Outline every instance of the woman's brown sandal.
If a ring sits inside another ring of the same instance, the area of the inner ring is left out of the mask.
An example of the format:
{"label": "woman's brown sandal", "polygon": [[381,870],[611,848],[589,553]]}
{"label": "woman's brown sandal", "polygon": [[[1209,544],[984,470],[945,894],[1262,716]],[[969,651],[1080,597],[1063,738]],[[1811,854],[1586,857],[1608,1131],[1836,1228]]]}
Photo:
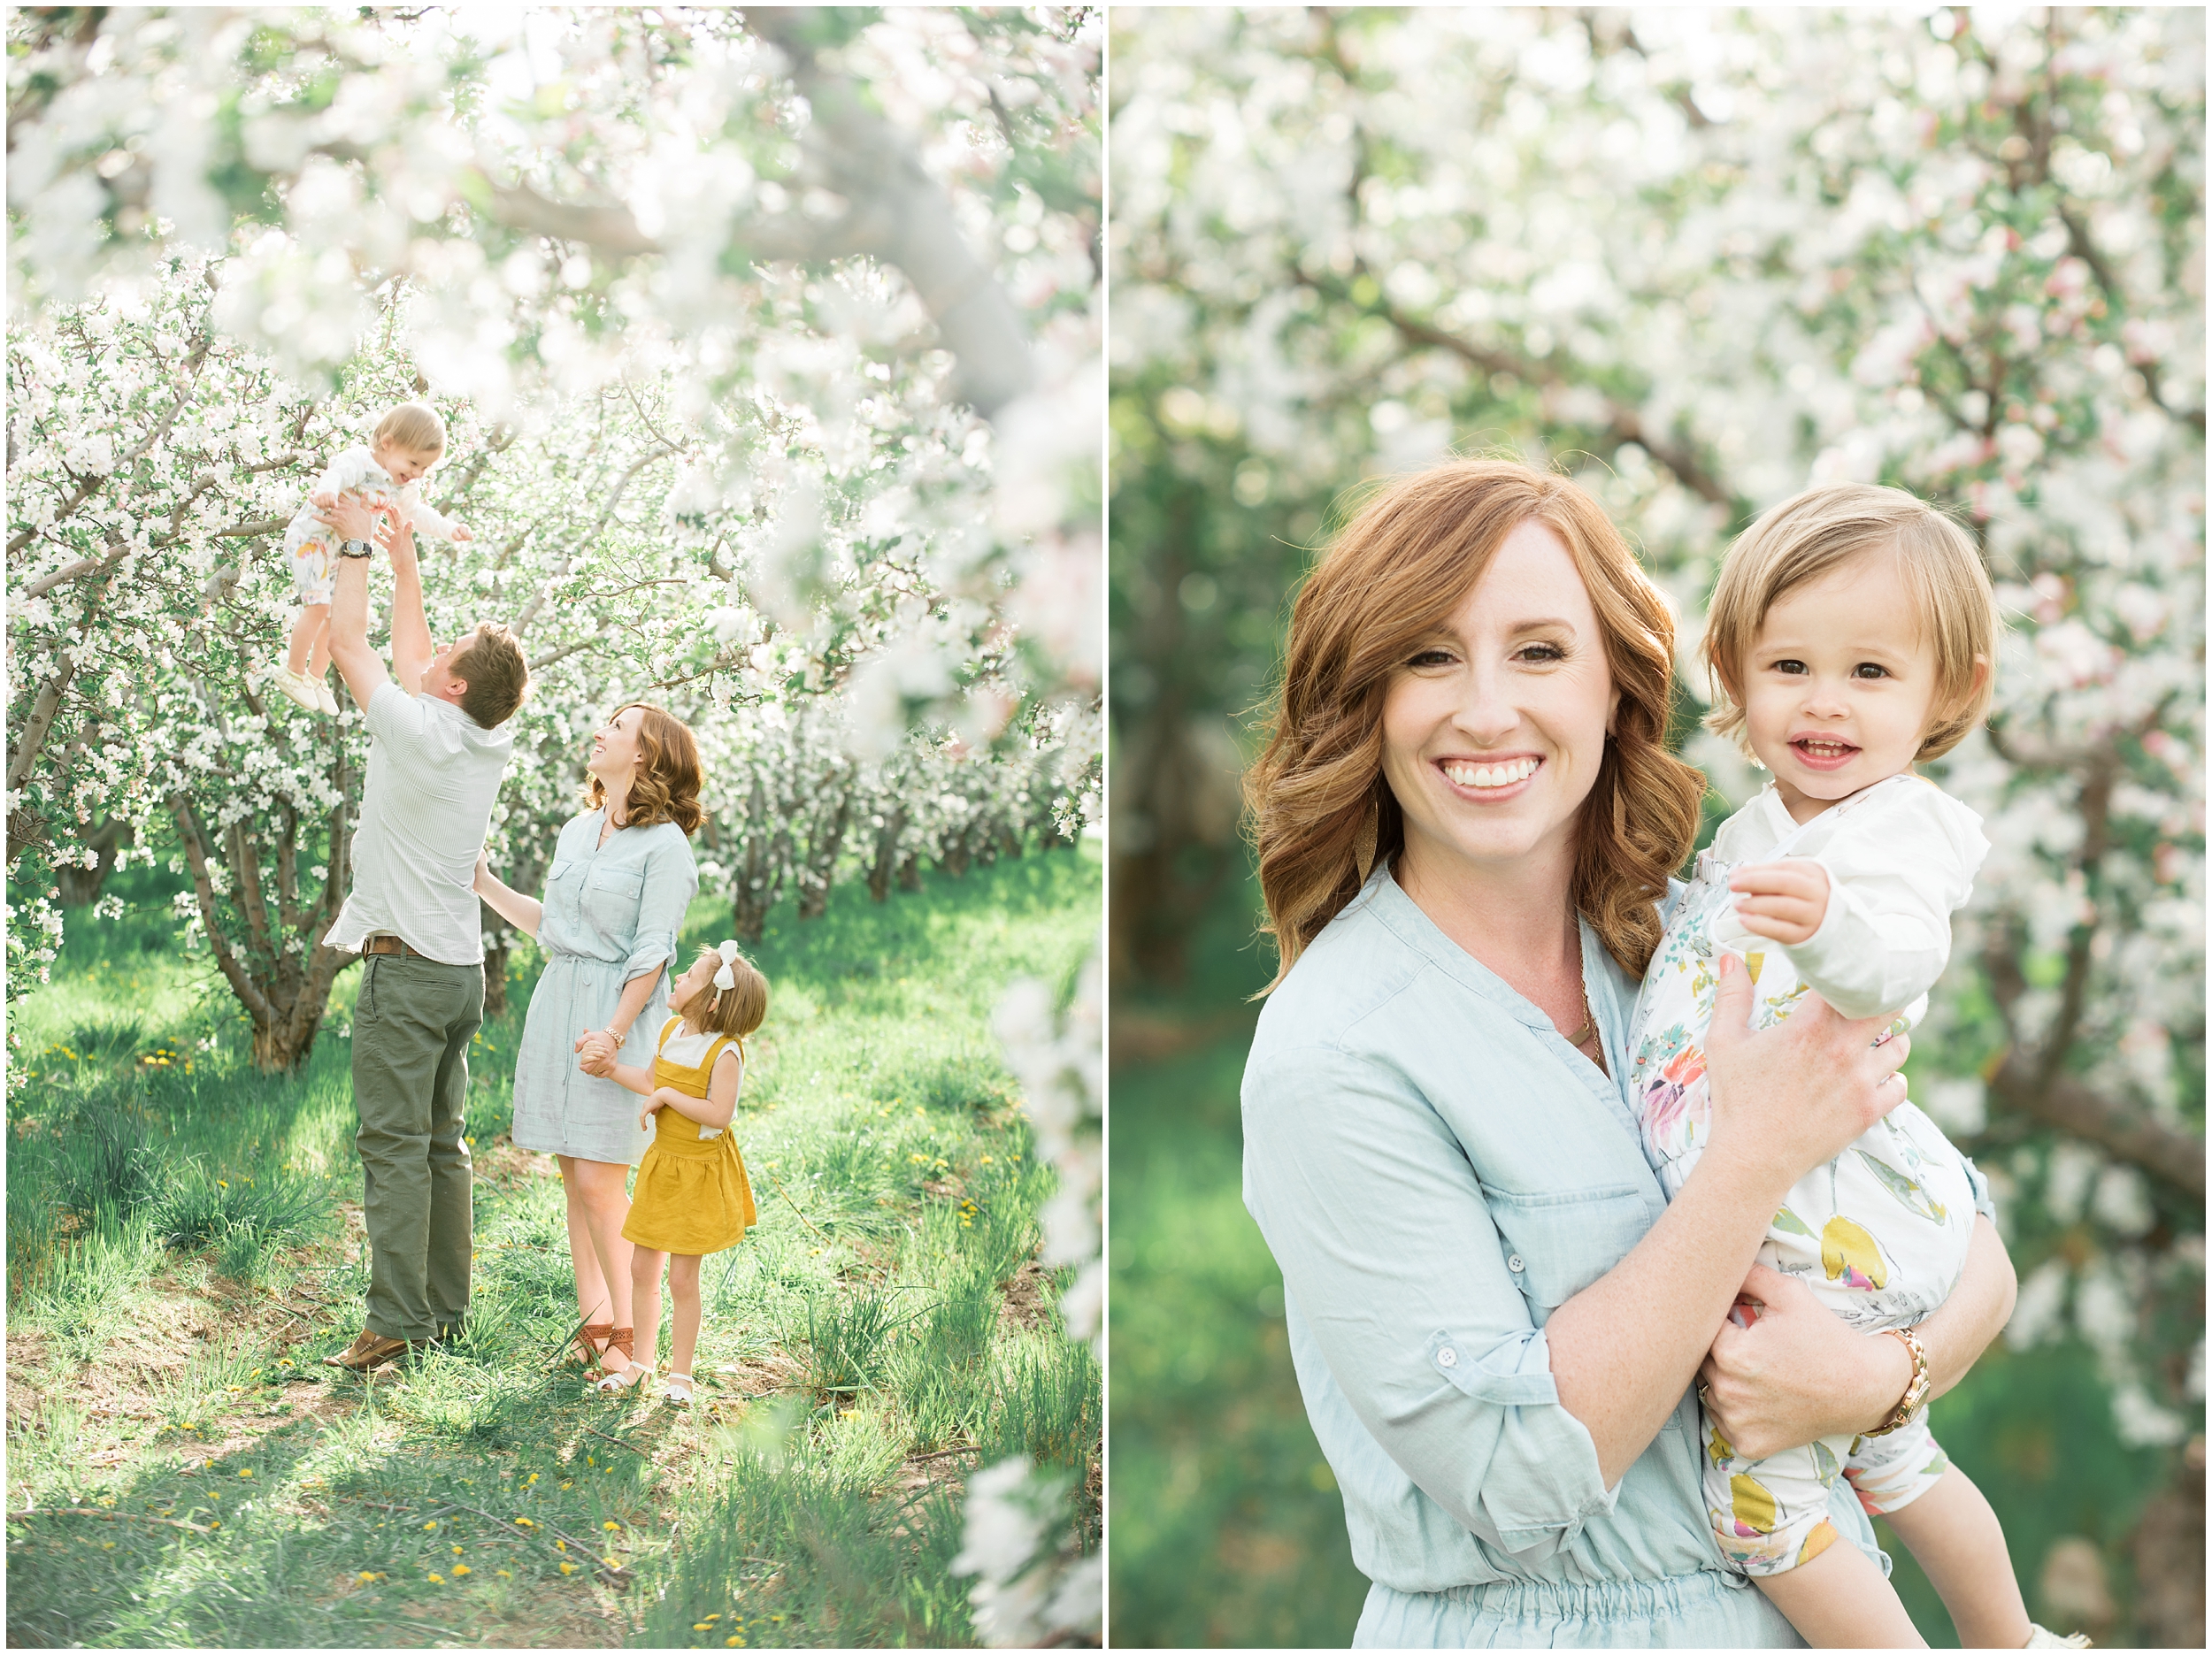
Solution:
{"label": "woman's brown sandal", "polygon": [[578,1329],[576,1340],[580,1354],[580,1363],[587,1378],[595,1377],[595,1370],[599,1365],[601,1354],[600,1342],[611,1342],[616,1329],[611,1323],[587,1323]]}
{"label": "woman's brown sandal", "polygon": [[613,1330],[607,1341],[607,1353],[619,1352],[626,1364],[621,1369],[607,1369],[593,1388],[604,1392],[620,1392],[651,1376],[653,1371],[650,1367],[641,1367],[635,1362],[633,1350],[634,1329],[631,1328],[618,1328]]}

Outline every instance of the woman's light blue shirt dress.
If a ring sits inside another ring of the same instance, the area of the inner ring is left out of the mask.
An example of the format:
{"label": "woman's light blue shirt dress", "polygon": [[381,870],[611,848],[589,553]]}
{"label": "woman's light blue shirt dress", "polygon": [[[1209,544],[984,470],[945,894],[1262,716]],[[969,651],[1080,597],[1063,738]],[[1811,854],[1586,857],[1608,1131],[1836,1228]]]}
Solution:
{"label": "woman's light blue shirt dress", "polygon": [[[1340,1487],[1356,1565],[1373,1582],[1354,1643],[1380,1647],[1802,1646],[1792,1627],[1743,1576],[1726,1571],[1707,1528],[1699,1481],[1696,1400],[1691,1392],[1614,1490],[1604,1487],[1589,1432],[1559,1404],[1543,1327],[1553,1310],[1612,1268],[1661,1214],[1666,1202],[1613,1080],[1568,1045],[1542,1012],[1447,938],[1381,869],[1297,962],[1261,1015],[1243,1085],[1245,1201],[1284,1272],[1291,1352],[1313,1428]],[[1585,982],[1611,1075],[1622,1075],[1635,988],[1584,924]],[[1868,1519],[1839,1482],[1832,1513],[1839,1532],[1878,1559]]]}
{"label": "woman's light blue shirt dress", "polygon": [[699,885],[695,863],[687,838],[673,823],[618,830],[600,847],[603,809],[572,819],[562,831],[547,881],[538,942],[547,959],[530,1005],[515,1072],[512,1140],[525,1149],[635,1166],[652,1140],[652,1129],[637,1127],[639,1099],[611,1079],[588,1076],[579,1066],[573,1042],[584,1031],[603,1029],[614,1016],[626,983],[657,964],[664,967],[652,994],[632,1024],[618,1061],[649,1069],[655,1038],[667,1017],[668,972],[685,913]]}

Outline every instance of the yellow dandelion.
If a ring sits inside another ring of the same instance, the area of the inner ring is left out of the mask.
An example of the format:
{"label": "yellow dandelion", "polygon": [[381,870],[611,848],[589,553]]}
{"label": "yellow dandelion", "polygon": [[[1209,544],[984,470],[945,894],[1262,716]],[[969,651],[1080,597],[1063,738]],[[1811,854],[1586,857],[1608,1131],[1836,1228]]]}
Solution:
{"label": "yellow dandelion", "polygon": [[457,1555],[462,1555],[464,1548],[458,1544],[453,1544],[450,1548],[451,1552]]}
{"label": "yellow dandelion", "polygon": [[563,1561],[558,1566],[560,1573],[564,1575],[572,1575],[575,1570],[576,1566],[572,1562]]}
{"label": "yellow dandelion", "polygon": [[445,1583],[444,1576],[434,1572],[427,1575],[427,1579],[430,1583],[438,1584]]}
{"label": "yellow dandelion", "polygon": [[357,1578],[362,1583],[373,1583],[377,1577],[373,1572],[363,1571],[358,1574]]}
{"label": "yellow dandelion", "polygon": [[438,1526],[435,1519],[426,1522],[423,1526],[424,1531],[434,1531]]}
{"label": "yellow dandelion", "polygon": [[503,1568],[496,1571],[497,1577],[504,1579],[512,1579],[511,1572]]}
{"label": "yellow dandelion", "polygon": [[557,1549],[565,1552],[565,1540],[557,1539],[555,1543]]}
{"label": "yellow dandelion", "polygon": [[618,1521],[611,1520],[603,1522],[603,1529],[618,1532],[622,1527]]}
{"label": "yellow dandelion", "polygon": [[518,1526],[528,1528],[536,1526],[527,1517],[518,1517],[514,1520]]}
{"label": "yellow dandelion", "polygon": [[236,1475],[242,1479],[250,1479],[253,1475],[253,1470],[250,1468],[241,1468]]}
{"label": "yellow dandelion", "polygon": [[987,1154],[981,1157],[979,1164],[984,1165],[989,1165],[993,1164],[993,1157]]}
{"label": "yellow dandelion", "polygon": [[472,1572],[469,1567],[464,1563],[452,1566],[451,1572],[456,1578],[465,1576]]}
{"label": "yellow dandelion", "polygon": [[561,1490],[565,1491],[572,1488],[572,1482],[565,1481],[559,1486]]}
{"label": "yellow dandelion", "polygon": [[541,1474],[534,1472],[527,1478],[526,1486],[529,1484],[534,1484],[539,1479]]}

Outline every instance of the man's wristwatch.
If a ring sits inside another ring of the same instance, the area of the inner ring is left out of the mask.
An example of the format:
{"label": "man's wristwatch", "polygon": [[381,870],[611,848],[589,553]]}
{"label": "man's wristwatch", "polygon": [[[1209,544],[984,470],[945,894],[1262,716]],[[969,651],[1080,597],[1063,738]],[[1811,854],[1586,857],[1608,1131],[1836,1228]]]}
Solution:
{"label": "man's wristwatch", "polygon": [[1880,1426],[1861,1435],[1867,1437],[1885,1436],[1901,1429],[1911,1421],[1919,1411],[1926,1399],[1932,1379],[1924,1350],[1913,1329],[1906,1328],[1882,1330],[1901,1340],[1909,1352],[1913,1366],[1912,1376],[1901,1398],[1894,1409]]}
{"label": "man's wristwatch", "polygon": [[338,546],[339,555],[350,558],[367,558],[373,555],[373,548],[370,540],[349,538],[342,540]]}

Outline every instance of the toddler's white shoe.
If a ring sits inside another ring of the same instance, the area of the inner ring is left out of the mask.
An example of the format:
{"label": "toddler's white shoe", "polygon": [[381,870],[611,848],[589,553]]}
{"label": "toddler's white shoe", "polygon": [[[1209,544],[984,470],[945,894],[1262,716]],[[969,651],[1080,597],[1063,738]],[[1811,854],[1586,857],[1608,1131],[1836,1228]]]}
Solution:
{"label": "toddler's white shoe", "polygon": [[308,710],[319,712],[323,710],[321,699],[312,680],[290,670],[288,664],[280,663],[270,676],[269,682],[281,693]]}
{"label": "toddler's white shoe", "polygon": [[688,1409],[694,1403],[694,1378],[691,1374],[672,1371],[666,1375],[657,1400],[680,1408]]}
{"label": "toddler's white shoe", "polygon": [[340,704],[334,693],[326,680],[315,680],[313,686],[317,693],[319,709],[325,715],[334,717],[340,714]]}
{"label": "toddler's white shoe", "polygon": [[2078,1634],[2060,1636],[2032,1622],[2031,1636],[2024,1648],[2055,1647],[2062,1648],[2092,1648],[2091,1641],[2085,1635]]}

